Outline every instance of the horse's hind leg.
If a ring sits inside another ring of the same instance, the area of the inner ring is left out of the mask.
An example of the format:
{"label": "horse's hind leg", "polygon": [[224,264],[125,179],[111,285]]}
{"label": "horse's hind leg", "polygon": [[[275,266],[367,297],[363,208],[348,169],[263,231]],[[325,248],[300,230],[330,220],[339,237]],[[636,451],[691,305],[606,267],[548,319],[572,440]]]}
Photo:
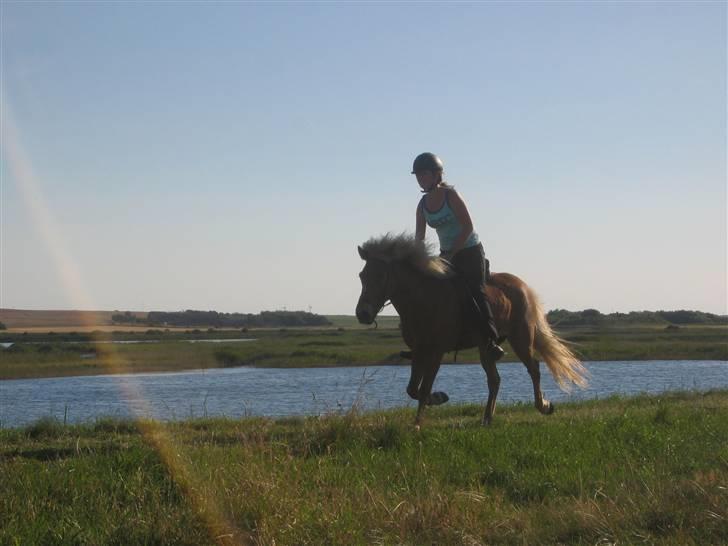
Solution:
{"label": "horse's hind leg", "polygon": [[533,384],[535,406],[539,412],[545,415],[553,413],[554,409],[553,404],[544,398],[540,386],[540,375],[539,362],[534,356],[533,342],[535,333],[533,328],[525,324],[519,331],[510,337],[510,344],[516,354],[525,365],[530,376]]}
{"label": "horse's hind leg", "polygon": [[487,348],[480,346],[480,356],[481,364],[486,373],[488,389],[488,398],[482,419],[482,425],[489,425],[492,421],[493,415],[495,410],[496,402],[500,384],[500,377],[497,369],[495,360],[488,356],[487,352]]}

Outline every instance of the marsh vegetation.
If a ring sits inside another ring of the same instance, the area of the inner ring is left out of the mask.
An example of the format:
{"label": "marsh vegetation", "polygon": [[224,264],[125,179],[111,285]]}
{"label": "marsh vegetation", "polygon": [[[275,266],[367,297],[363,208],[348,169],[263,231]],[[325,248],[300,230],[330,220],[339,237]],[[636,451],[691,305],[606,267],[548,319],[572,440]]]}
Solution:
{"label": "marsh vegetation", "polygon": [[[353,326],[353,318],[343,317],[336,327],[323,329],[309,328],[230,330],[200,329],[175,330],[149,329],[143,332],[15,333],[0,334],[0,342],[14,343],[9,347],[0,350],[0,379],[169,371],[238,366],[286,367],[406,364],[398,354],[404,347],[396,317],[384,317],[377,329],[367,329]],[[728,326],[699,325],[676,327],[648,325],[624,326],[591,326],[563,327],[559,332],[584,360],[728,360]],[[444,362],[478,362],[476,350],[467,350],[459,353],[447,353]],[[504,347],[508,353],[503,362],[516,361],[507,342]],[[214,338],[220,343],[186,343]],[[239,343],[239,339],[255,339],[254,343]],[[111,342],[145,341],[154,343],[107,343]]]}

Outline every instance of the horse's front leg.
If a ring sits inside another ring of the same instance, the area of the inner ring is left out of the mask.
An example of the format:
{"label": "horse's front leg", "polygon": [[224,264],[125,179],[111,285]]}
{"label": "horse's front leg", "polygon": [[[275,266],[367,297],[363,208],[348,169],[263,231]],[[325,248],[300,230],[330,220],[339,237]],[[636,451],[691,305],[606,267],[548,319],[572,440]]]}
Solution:
{"label": "horse's front leg", "polygon": [[482,419],[482,425],[490,425],[495,411],[496,401],[500,384],[500,377],[496,367],[496,363],[487,353],[487,348],[480,346],[480,352],[481,364],[486,373],[488,389],[488,398]]}
{"label": "horse's front leg", "polygon": [[418,395],[418,407],[415,421],[415,425],[418,430],[421,425],[425,407],[431,403],[430,397],[433,384],[441,363],[443,353],[437,353],[426,356],[421,359],[417,359],[413,366],[417,365],[421,370],[422,379],[420,385]]}
{"label": "horse's front leg", "polygon": [[419,390],[423,375],[421,367],[417,365],[417,361],[416,357],[412,359],[411,369],[411,373],[409,382],[406,389],[407,394],[411,398],[415,400],[419,400]]}

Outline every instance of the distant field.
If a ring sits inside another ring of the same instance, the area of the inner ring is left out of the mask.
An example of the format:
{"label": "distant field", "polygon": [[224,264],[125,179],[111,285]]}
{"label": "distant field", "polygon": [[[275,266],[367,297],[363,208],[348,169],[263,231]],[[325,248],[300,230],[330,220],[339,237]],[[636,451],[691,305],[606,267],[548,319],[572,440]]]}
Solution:
{"label": "distant field", "polygon": [[[149,328],[142,332],[90,333],[66,333],[41,331],[37,333],[0,332],[0,342],[13,344],[6,348],[0,348],[0,379],[151,372],[245,366],[268,367],[293,367],[406,364],[398,353],[405,348],[394,317],[387,326],[381,323],[378,329],[355,327],[252,329],[244,333],[239,330],[165,330]],[[584,360],[728,360],[727,327],[696,327],[670,329],[649,327],[587,329],[583,328],[565,329],[560,332]],[[470,349],[458,353],[457,362],[478,362],[477,351]],[[515,361],[514,353],[507,341],[503,346],[508,353],[502,362]],[[97,342],[110,341],[154,341],[158,343],[114,344]],[[231,340],[218,343],[188,343],[200,339]],[[455,353],[448,353],[444,359],[445,363],[454,361]],[[255,338],[252,343],[235,343],[240,338]]]}
{"label": "distant field", "polygon": [[[334,327],[351,328],[372,328],[369,326],[362,326],[357,320],[355,316],[343,315],[325,315],[327,319],[331,322]],[[397,328],[400,321],[399,315],[380,315],[377,319],[377,324],[379,328]]]}
{"label": "distant field", "polygon": [[[9,332],[17,332],[42,333],[50,331],[62,333],[100,331],[104,332],[117,331],[145,331],[152,327],[146,325],[137,326],[113,323],[112,316],[123,311],[84,311],[62,310],[28,310],[0,309],[0,320],[7,328]],[[354,315],[324,315],[332,324],[334,328],[340,327],[349,328],[361,327]],[[400,317],[395,316],[382,316],[378,318],[379,327],[386,328],[397,327]],[[134,311],[133,315],[144,321],[149,313]]]}
{"label": "distant field", "polygon": [[[43,333],[53,332],[61,334],[73,333],[112,332],[136,332],[143,333],[149,330],[150,326],[111,325],[94,325],[82,326],[44,326],[22,327],[8,328],[6,332],[14,333],[45,334]],[[185,330],[185,328],[171,328],[171,330]]]}
{"label": "distant field", "polygon": [[[80,332],[80,328],[97,329],[102,326],[113,326],[112,316],[118,311],[86,311],[64,310],[30,310],[0,309],[0,321],[11,331],[23,330],[34,331],[52,329],[56,331],[69,331],[73,329]],[[143,319],[147,317],[147,312],[133,312],[135,316]]]}
{"label": "distant field", "polygon": [[[324,327],[276,328],[255,329],[161,328],[138,326],[110,325],[112,312],[53,311],[22,311],[0,310],[0,320],[12,328],[0,332],[0,342],[15,344],[0,350],[0,379],[169,371],[242,366],[275,367],[291,367],[406,364],[398,353],[406,348],[398,328],[399,316],[381,316],[376,327],[359,325],[354,316],[328,315],[332,325]],[[668,326],[650,324],[642,325],[556,328],[584,360],[728,360],[728,327],[723,325]],[[233,339],[256,338],[254,343],[189,344],[180,342],[203,339]],[[457,362],[478,362],[477,352],[471,349],[457,353]],[[96,342],[111,341],[154,340],[160,343],[111,345]],[[503,346],[508,353],[503,362],[517,360],[507,341]],[[455,361],[455,353],[445,355],[444,363]]]}

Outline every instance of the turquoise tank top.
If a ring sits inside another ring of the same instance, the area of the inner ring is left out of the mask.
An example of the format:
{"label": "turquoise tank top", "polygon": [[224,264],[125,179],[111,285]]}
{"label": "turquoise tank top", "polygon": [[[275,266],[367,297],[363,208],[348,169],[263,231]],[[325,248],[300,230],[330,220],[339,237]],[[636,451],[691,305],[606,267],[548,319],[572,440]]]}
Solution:
{"label": "turquoise tank top", "polygon": [[[432,212],[427,209],[425,201],[427,196],[423,196],[420,203],[427,225],[436,230],[439,240],[441,253],[450,252],[453,247],[456,240],[462,230],[462,226],[451,208],[449,204],[449,192],[447,190],[443,204],[438,211]],[[477,234],[474,230],[464,244],[463,248],[467,248],[478,245],[480,241]]]}

